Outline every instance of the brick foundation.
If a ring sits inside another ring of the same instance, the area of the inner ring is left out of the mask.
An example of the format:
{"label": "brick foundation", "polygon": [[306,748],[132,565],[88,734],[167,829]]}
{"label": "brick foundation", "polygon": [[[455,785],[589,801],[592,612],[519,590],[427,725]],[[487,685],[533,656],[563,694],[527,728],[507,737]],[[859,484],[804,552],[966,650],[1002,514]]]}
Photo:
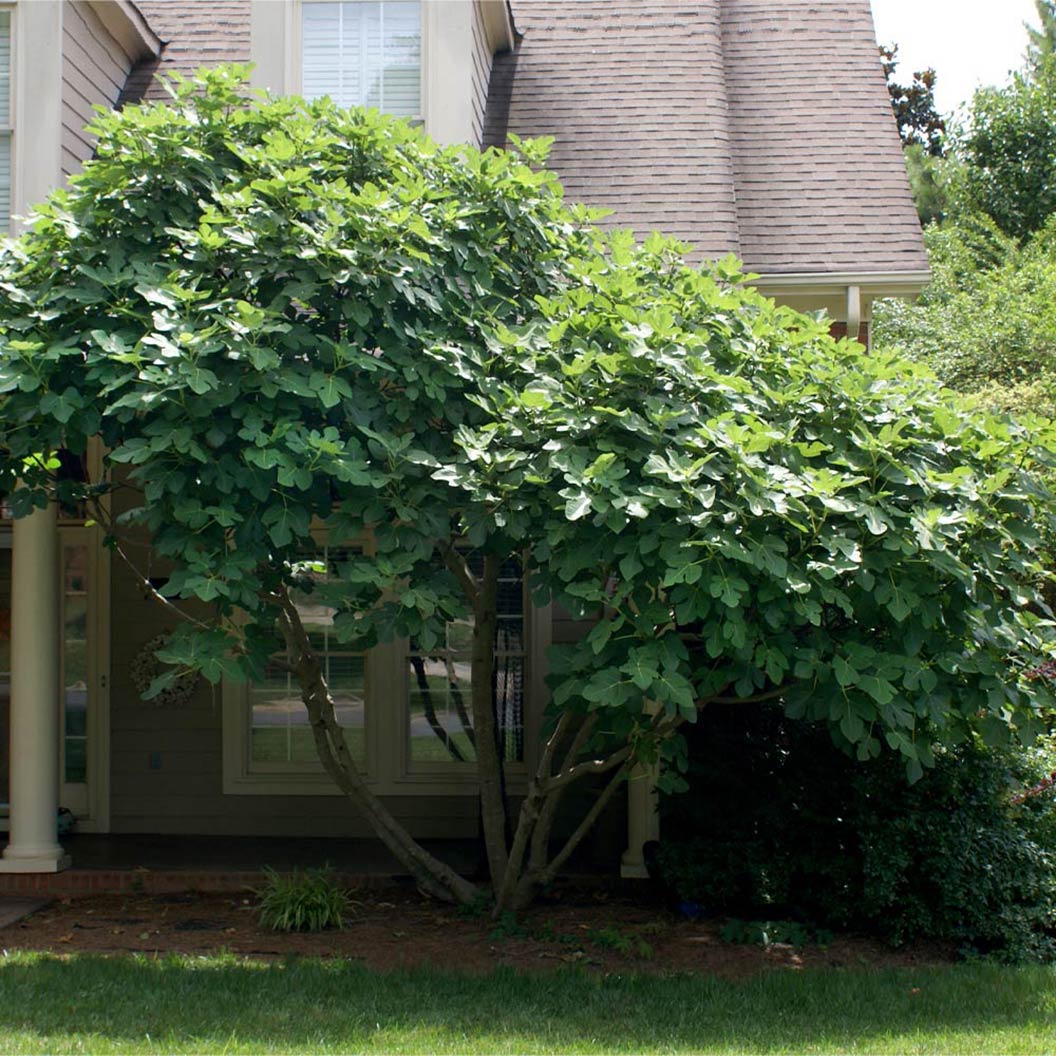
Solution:
{"label": "brick foundation", "polygon": [[[71,896],[94,894],[209,892],[239,892],[260,887],[264,881],[264,874],[256,871],[232,872],[155,871],[143,869],[107,870],[69,869],[58,873],[36,874],[0,874],[0,895],[38,895]],[[340,874],[335,877],[346,886],[360,889],[381,887],[394,878],[381,875]]]}

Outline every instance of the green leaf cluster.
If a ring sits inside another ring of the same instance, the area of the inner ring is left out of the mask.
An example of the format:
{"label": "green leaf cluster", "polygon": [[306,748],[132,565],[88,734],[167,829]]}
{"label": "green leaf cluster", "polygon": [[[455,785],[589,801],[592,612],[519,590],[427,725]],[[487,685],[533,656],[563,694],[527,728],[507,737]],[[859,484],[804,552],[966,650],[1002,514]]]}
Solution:
{"label": "green leaf cluster", "polygon": [[[1053,639],[1035,589],[1042,576],[1037,530],[1052,520],[1052,499],[1036,473],[1050,462],[1052,434],[969,408],[919,366],[830,338],[824,323],[777,306],[749,288],[733,259],[703,269],[686,264],[684,245],[596,227],[598,215],[566,203],[539,143],[508,152],[441,148],[404,122],[319,101],[257,97],[247,104],[239,70],[217,70],[176,85],[171,103],[99,116],[97,159],[39,209],[33,230],[0,257],[0,483],[25,482],[17,513],[44,501],[53,483],[40,454],[102,437],[114,482],[142,493],[120,525],[148,530],[158,556],[170,564],[169,596],[205,603],[216,619],[175,639],[166,658],[215,678],[253,675],[273,647],[277,589],[313,590],[334,612],[334,634],[361,649],[396,635],[416,637],[427,649],[467,604],[461,585],[438,556],[457,542],[491,554],[523,553],[535,599],[597,621],[586,639],[551,656],[554,708],[599,714],[595,738],[631,744],[638,758],[684,761],[684,744],[657,732],[694,719],[703,703],[779,696],[791,713],[823,721],[864,759],[894,749],[915,775],[932,760],[932,745],[984,728],[991,737],[1034,732],[1051,700],[1046,686],[1025,676]],[[304,552],[323,537],[340,552],[325,583],[304,575]],[[667,714],[668,726],[643,720],[647,708]]]}

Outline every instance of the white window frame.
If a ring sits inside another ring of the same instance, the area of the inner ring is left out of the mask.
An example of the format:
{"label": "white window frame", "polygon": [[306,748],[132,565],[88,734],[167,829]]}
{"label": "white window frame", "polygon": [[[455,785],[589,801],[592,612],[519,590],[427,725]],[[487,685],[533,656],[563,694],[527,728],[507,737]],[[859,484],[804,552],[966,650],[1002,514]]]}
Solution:
{"label": "white window frame", "polygon": [[[476,794],[477,785],[476,762],[416,761],[411,760],[409,728],[410,677],[406,639],[396,639],[367,651],[365,667],[365,708],[366,782],[379,795]],[[249,683],[225,680],[222,687],[223,791],[225,795],[340,795],[320,763],[253,763],[251,756],[251,704]],[[525,583],[525,614],[524,760],[505,764],[509,789],[515,793],[523,791],[536,758],[541,719],[547,697],[546,674],[547,653],[552,639],[551,606],[534,607]]]}
{"label": "white window frame", "polygon": [[[302,58],[303,54],[303,10],[305,3],[319,4],[326,3],[331,4],[385,2],[385,0],[296,0],[296,16],[290,29],[292,50],[290,76],[299,93],[303,80]],[[432,21],[427,16],[428,0],[418,0],[419,6],[420,55],[419,78],[419,95],[417,113],[406,118],[414,124],[425,124],[426,70],[427,40],[428,24]]]}
{"label": "white window frame", "polygon": [[[492,52],[512,46],[513,36],[504,0],[421,0],[421,116],[425,131],[444,146],[473,142],[475,136],[472,74],[473,20],[481,14]],[[302,0],[252,0],[250,12],[250,51],[254,66],[250,81],[254,87],[265,88],[279,95],[301,94]],[[317,0],[317,2],[338,2],[342,0]]]}

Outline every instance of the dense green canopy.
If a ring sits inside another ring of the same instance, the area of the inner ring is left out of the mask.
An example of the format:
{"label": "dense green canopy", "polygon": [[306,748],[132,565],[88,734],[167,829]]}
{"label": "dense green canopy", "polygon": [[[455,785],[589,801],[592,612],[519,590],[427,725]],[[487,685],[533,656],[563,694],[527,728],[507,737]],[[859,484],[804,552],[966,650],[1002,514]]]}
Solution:
{"label": "dense green canopy", "polygon": [[[590,751],[679,752],[676,725],[706,703],[780,697],[792,713],[828,721],[838,739],[867,757],[890,745],[917,771],[936,740],[953,740],[979,724],[992,736],[1031,731],[1050,694],[1029,672],[1049,651],[1052,631],[1036,601],[1039,522],[1052,519],[1052,503],[1033,472],[1050,457],[1050,434],[970,410],[921,368],[829,337],[825,324],[776,306],[746,286],[733,260],[699,270],[684,263],[683,248],[654,235],[642,247],[627,233],[599,234],[588,211],[566,205],[539,143],[511,152],[441,149],[408,125],[375,114],[293,99],[243,103],[238,75],[227,70],[180,86],[172,103],[98,117],[98,157],[42,208],[31,232],[5,250],[0,265],[0,465],[20,515],[57,486],[40,452],[81,449],[95,435],[143,496],[128,521],[148,527],[157,553],[173,563],[167,594],[211,603],[216,619],[182,628],[166,655],[213,678],[255,671],[272,645],[283,589],[297,582],[316,525],[333,541],[368,539],[319,590],[338,611],[336,632],[363,647],[396,634],[434,643],[448,618],[474,608],[477,586],[453,553],[458,543],[495,556],[523,553],[536,597],[599,619],[586,641],[551,657],[555,713],[595,714]],[[642,718],[648,700],[672,721]]]}

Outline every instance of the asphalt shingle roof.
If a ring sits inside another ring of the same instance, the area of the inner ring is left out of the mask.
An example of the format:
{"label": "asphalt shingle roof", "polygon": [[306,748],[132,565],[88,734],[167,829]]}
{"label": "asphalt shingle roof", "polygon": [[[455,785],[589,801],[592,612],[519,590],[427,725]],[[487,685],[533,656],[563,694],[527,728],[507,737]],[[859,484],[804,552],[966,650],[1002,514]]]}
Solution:
{"label": "asphalt shingle roof", "polygon": [[[927,262],[877,52],[868,0],[510,0],[521,42],[515,51],[495,58],[484,130],[484,144],[504,145],[510,131],[522,136],[554,135],[551,162],[571,199],[613,210],[609,224],[633,228],[641,237],[655,228],[694,244],[700,257],[737,253],[751,271],[772,275],[795,273],[882,273],[926,270]],[[152,78],[156,70],[188,73],[202,63],[249,60],[250,0],[138,0],[139,9],[166,44],[160,62],[134,70],[124,96],[154,98],[164,94]]]}

